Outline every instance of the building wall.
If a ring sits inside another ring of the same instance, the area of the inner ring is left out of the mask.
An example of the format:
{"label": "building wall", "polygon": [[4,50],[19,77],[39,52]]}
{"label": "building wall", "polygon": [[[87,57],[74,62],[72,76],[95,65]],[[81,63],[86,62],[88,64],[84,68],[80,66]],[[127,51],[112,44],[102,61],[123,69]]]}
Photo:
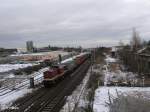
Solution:
{"label": "building wall", "polygon": [[33,43],[32,41],[27,41],[26,43],[26,47],[28,52],[33,52],[34,48]]}
{"label": "building wall", "polygon": [[46,59],[52,60],[59,57],[57,56],[60,54],[63,56],[69,54],[66,52],[58,51],[54,52],[56,51],[52,52],[38,53],[28,54],[16,55],[12,56],[18,58],[19,60],[28,61],[35,61],[48,60]]}

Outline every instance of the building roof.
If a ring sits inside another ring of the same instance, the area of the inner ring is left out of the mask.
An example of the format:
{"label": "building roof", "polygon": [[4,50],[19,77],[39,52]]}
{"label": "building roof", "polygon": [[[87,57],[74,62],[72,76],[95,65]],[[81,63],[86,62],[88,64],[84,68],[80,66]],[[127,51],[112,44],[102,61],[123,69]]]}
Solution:
{"label": "building roof", "polygon": [[138,54],[143,54],[150,55],[150,46],[148,46],[144,48],[137,51]]}

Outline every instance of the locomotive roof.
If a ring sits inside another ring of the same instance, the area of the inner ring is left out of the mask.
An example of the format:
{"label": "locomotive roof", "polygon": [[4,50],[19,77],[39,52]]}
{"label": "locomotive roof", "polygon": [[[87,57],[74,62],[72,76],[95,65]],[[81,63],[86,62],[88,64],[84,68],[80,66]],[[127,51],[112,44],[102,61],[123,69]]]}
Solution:
{"label": "locomotive roof", "polygon": [[78,57],[82,56],[86,54],[90,54],[87,52],[82,52],[84,53],[80,53],[80,54],[67,59],[61,62],[61,64],[73,61],[76,57]]}

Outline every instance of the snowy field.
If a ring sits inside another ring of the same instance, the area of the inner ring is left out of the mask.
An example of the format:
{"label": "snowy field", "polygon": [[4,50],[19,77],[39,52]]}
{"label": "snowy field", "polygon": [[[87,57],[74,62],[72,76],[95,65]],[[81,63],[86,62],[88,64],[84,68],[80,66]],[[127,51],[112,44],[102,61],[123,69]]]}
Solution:
{"label": "snowy field", "polygon": [[146,97],[150,99],[149,97],[150,91],[150,87],[146,88],[136,87],[100,87],[96,90],[95,94],[95,98],[93,107],[94,111],[95,112],[109,112],[109,106],[107,104],[109,101],[109,96],[116,98],[117,98],[117,92],[130,95],[131,93],[131,95],[142,94],[140,95]]}
{"label": "snowy field", "polygon": [[25,67],[36,65],[34,64],[0,64],[0,72],[6,72],[11,70],[15,70],[21,68],[27,68]]}

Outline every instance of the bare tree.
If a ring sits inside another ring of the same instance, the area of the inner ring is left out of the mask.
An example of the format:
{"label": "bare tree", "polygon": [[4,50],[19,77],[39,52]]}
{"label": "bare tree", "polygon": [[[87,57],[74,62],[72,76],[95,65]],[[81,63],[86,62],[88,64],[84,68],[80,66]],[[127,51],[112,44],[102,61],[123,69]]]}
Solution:
{"label": "bare tree", "polygon": [[141,39],[138,32],[137,32],[135,28],[133,28],[133,34],[132,38],[130,42],[132,50],[134,51],[138,50],[141,46],[142,42],[141,43]]}

